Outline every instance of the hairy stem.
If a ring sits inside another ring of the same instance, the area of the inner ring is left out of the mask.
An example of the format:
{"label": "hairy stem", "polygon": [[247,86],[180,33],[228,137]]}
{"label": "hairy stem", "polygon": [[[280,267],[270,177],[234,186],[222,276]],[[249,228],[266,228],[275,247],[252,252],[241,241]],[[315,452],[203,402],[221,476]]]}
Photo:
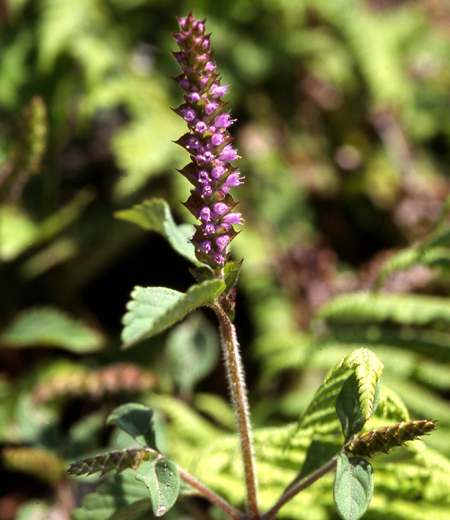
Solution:
{"label": "hairy stem", "polygon": [[253,444],[249,410],[244,376],[239,348],[234,327],[227,315],[221,307],[217,305],[211,305],[219,320],[221,337],[225,358],[225,362],[237,423],[239,437],[240,439],[244,468],[249,518],[255,520],[259,518],[259,513],[257,491],[257,480],[253,448]]}
{"label": "hairy stem", "polygon": [[306,477],[300,480],[298,477],[292,481],[290,485],[285,490],[274,506],[262,516],[261,520],[273,520],[276,516],[281,507],[294,498],[297,494],[311,485],[320,478],[335,468],[337,463],[337,455],[320,468]]}
{"label": "hairy stem", "polygon": [[181,479],[199,491],[202,495],[221,509],[230,516],[233,520],[245,520],[246,516],[242,513],[236,510],[221,497],[215,493],[210,489],[184,470],[178,466],[178,471]]}

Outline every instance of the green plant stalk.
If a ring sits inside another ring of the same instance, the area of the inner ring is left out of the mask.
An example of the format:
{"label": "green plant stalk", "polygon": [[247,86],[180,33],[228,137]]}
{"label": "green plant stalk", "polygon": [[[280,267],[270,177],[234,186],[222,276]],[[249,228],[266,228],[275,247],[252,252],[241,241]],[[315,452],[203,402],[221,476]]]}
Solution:
{"label": "green plant stalk", "polygon": [[242,513],[233,508],[232,506],[221,497],[215,493],[210,489],[184,470],[178,466],[178,471],[181,479],[191,486],[198,490],[201,494],[203,496],[222,510],[229,515],[229,517],[235,520],[245,520],[246,516]]}
{"label": "green plant stalk", "polygon": [[256,470],[253,449],[253,443],[248,401],[242,364],[239,348],[234,326],[223,309],[218,305],[213,304],[211,307],[215,312],[219,320],[221,340],[225,358],[225,362],[232,398],[233,405],[236,417],[237,425],[241,446],[247,495],[247,502],[249,518],[255,520],[259,519],[258,495]]}
{"label": "green plant stalk", "polygon": [[261,517],[261,520],[273,520],[276,516],[281,507],[291,500],[300,492],[310,486],[320,478],[335,468],[337,464],[337,455],[317,470],[301,480],[297,476],[287,487],[281,496],[272,508]]}

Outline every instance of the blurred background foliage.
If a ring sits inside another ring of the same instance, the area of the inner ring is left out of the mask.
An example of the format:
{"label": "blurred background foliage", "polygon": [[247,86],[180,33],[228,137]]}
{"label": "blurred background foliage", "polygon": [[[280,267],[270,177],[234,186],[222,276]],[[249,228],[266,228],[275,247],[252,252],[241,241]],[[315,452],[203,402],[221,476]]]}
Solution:
{"label": "blurred background foliage", "polygon": [[[4,0],[0,2],[0,444],[2,445],[0,520],[52,517],[65,519],[86,492],[92,490],[92,480],[77,482],[78,487],[64,477],[67,462],[127,443],[116,431],[104,428],[104,418],[117,405],[132,400],[164,402],[159,393],[170,394],[192,405],[204,417],[212,419],[209,428],[233,431],[212,316],[196,314],[170,333],[143,343],[130,351],[120,352],[120,321],[133,285],[167,287],[185,291],[193,283],[184,260],[177,258],[161,238],[115,218],[114,213],[151,197],[165,197],[179,222],[193,223],[179,201],[186,200],[190,186],[177,172],[189,159],[172,141],[185,132],[184,123],[170,109],[182,101],[176,84],[169,78],[180,73],[170,51],[176,49],[169,33],[178,31],[175,16],[185,16],[192,9],[197,18],[208,17],[212,48],[225,83],[230,83],[229,106],[237,120],[233,128],[241,160],[240,169],[247,179],[237,196],[247,225],[233,243],[234,259],[245,259],[238,294],[236,323],[248,374],[254,425],[277,425],[298,420],[328,368],[356,346],[370,345],[386,367],[383,379],[407,404],[413,418],[438,418],[440,429],[426,442],[450,456],[450,302],[448,207],[443,205],[450,191],[450,5],[440,0]],[[332,307],[316,311],[337,295],[374,289],[381,266],[391,262],[377,282],[385,302],[397,302],[412,318],[370,312],[356,324]],[[421,321],[422,307],[415,299],[389,300],[391,293],[421,294],[437,297],[441,306],[429,320]],[[431,232],[438,233],[437,249],[423,261],[420,248]],[[199,504],[184,502],[172,515],[188,510],[193,517]],[[398,260],[397,250],[407,247],[409,257]],[[206,424],[191,429],[208,437]],[[167,428],[161,415],[163,444]]]}

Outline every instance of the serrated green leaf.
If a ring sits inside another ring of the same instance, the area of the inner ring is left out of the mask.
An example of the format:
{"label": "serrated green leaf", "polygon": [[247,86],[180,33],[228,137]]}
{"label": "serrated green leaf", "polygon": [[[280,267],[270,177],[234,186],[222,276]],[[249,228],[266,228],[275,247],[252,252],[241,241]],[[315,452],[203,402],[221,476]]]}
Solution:
{"label": "serrated green leaf", "polygon": [[364,417],[368,420],[372,414],[375,401],[375,394],[377,383],[384,367],[374,353],[367,349],[357,349],[344,359],[344,365],[354,370],[358,384],[360,399],[361,410]]}
{"label": "serrated green leaf", "polygon": [[120,428],[131,436],[143,446],[147,446],[156,450],[156,444],[153,420],[153,410],[147,406],[137,403],[128,403],[117,408],[107,417],[107,424],[115,424]]}
{"label": "serrated green leaf", "polygon": [[138,341],[152,336],[166,329],[182,319],[195,309],[208,302],[212,302],[217,295],[222,292],[225,286],[224,282],[220,280],[211,280],[191,287],[185,294],[168,288],[154,287],[144,288],[136,286],[131,295],[132,299],[127,306],[128,311],[123,318],[124,328],[122,334],[123,348],[127,348]]}
{"label": "serrated green leaf", "polygon": [[172,508],[178,498],[180,483],[180,478],[176,464],[166,458],[161,458],[154,462],[143,462],[136,471],[136,480],[145,484],[151,497],[152,505],[154,515],[158,517],[163,515]]}
{"label": "serrated green leaf", "polygon": [[373,469],[369,462],[358,457],[349,458],[341,452],[338,456],[336,474],[333,492],[335,504],[338,512],[343,520],[358,520],[364,515],[368,508],[372,497],[374,484],[373,473]]}
{"label": "serrated green leaf", "polygon": [[[87,495],[82,502],[82,507],[75,510],[72,516],[73,520],[110,520],[117,515],[119,520],[129,520],[137,515],[136,509],[143,510],[149,510],[152,506],[145,488],[135,478],[135,474],[134,470],[128,470],[102,484],[98,487],[97,492]],[[138,506],[127,508],[138,502],[142,503]]]}
{"label": "serrated green leaf", "polygon": [[341,423],[343,433],[346,440],[356,433],[360,431],[366,422],[366,419],[362,413],[359,400],[360,396],[358,383],[355,374],[351,374],[348,379],[344,382],[336,400],[336,412]]}
{"label": "serrated green leaf", "polygon": [[154,231],[166,238],[174,250],[189,260],[196,265],[201,265],[195,255],[195,248],[189,240],[193,235],[195,231],[192,225],[185,224],[177,226],[174,221],[168,203],[162,199],[152,199],[127,210],[123,210],[115,213],[116,217],[139,225],[144,229],[150,231]]}
{"label": "serrated green leaf", "polygon": [[104,338],[99,332],[84,324],[67,314],[54,307],[36,307],[21,312],[6,329],[0,337],[0,341],[8,346],[17,348],[39,346],[57,347],[80,354],[100,351],[104,346]]}
{"label": "serrated green leaf", "polygon": [[330,370],[319,388],[316,392],[312,401],[303,415],[300,420],[299,425],[302,428],[314,425],[318,427],[334,420],[336,416],[335,411],[335,403],[342,386],[347,378],[350,370],[354,371],[358,384],[358,388],[360,399],[361,410],[365,418],[368,419],[372,412],[374,402],[376,385],[381,373],[383,365],[373,353],[366,349],[358,349],[342,359]]}

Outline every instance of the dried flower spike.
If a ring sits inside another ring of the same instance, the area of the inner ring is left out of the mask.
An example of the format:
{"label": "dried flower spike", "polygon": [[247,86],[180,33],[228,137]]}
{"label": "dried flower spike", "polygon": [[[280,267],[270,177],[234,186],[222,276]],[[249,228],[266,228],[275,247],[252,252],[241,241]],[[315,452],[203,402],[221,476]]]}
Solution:
{"label": "dried flower spike", "polygon": [[188,199],[184,204],[200,222],[192,239],[198,259],[214,269],[222,268],[229,256],[227,246],[237,234],[232,225],[244,223],[241,214],[232,212],[236,204],[229,192],[230,188],[242,184],[243,179],[237,169],[230,164],[240,157],[230,144],[233,140],[227,129],[234,121],[228,112],[222,111],[227,104],[220,98],[227,93],[227,85],[221,85],[220,77],[215,71],[216,67],[210,48],[210,35],[205,35],[205,21],[199,21],[190,13],[187,17],[178,19],[181,31],[177,34],[172,35],[181,50],[173,53],[183,71],[175,80],[184,92],[185,102],[175,110],[186,122],[190,130],[176,142],[191,154],[191,162],[180,171],[194,186]]}

